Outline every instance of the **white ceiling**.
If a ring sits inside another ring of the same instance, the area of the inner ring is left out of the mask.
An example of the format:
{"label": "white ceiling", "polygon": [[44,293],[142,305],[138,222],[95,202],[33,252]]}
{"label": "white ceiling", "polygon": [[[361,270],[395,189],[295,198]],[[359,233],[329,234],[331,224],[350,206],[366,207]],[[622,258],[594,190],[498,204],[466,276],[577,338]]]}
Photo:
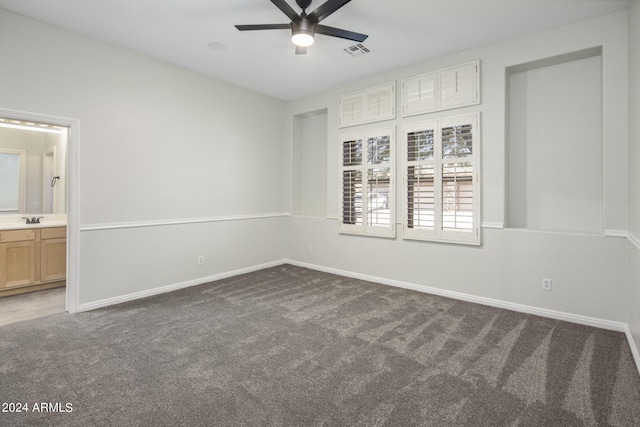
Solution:
{"label": "white ceiling", "polygon": [[[308,55],[295,55],[288,30],[253,31],[239,32],[233,24],[289,23],[288,18],[268,0],[0,0],[1,7],[182,66],[284,100],[289,100],[316,93],[349,82],[482,46],[624,9],[629,3],[625,0],[353,0],[324,20],[323,24],[370,35],[363,44],[373,52],[354,58],[342,51],[355,42],[320,35],[316,35],[316,43],[308,49]],[[212,42],[224,43],[226,50],[213,50],[207,46]],[[308,13],[322,4],[324,0],[313,0]],[[299,10],[294,0],[287,0],[295,10]]]}

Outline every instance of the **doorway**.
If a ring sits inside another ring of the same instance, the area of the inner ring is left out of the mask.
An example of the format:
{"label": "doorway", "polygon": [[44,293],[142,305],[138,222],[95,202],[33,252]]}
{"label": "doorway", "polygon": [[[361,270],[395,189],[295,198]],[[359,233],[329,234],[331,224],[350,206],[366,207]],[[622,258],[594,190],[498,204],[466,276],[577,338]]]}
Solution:
{"label": "doorway", "polygon": [[[24,123],[31,127],[36,126],[64,129],[66,146],[54,145],[43,150],[39,156],[40,162],[38,173],[40,177],[31,179],[31,185],[41,188],[40,193],[26,198],[26,211],[15,215],[22,221],[21,217],[56,215],[66,215],[66,230],[62,230],[63,235],[50,235],[46,246],[54,258],[62,256],[66,258],[63,268],[66,274],[66,290],[64,294],[64,303],[67,313],[77,313],[79,305],[78,275],[78,263],[79,253],[78,249],[79,233],[77,196],[78,192],[78,158],[79,136],[79,121],[75,119],[30,112],[0,108],[0,121],[18,126]],[[59,248],[56,255],[56,245],[62,238],[67,240],[61,256]],[[60,229],[48,228],[60,233]],[[5,217],[4,221],[16,220]],[[0,223],[4,220],[0,216]],[[46,274],[53,273],[49,270]]]}

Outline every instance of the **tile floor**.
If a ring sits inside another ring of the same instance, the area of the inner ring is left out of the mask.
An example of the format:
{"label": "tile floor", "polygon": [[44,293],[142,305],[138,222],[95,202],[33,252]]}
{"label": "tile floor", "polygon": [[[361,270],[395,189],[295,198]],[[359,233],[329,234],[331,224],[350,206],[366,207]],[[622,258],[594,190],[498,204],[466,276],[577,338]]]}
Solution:
{"label": "tile floor", "polygon": [[65,311],[65,304],[66,286],[57,288],[10,296],[0,298],[0,326],[6,325],[22,321],[34,319]]}

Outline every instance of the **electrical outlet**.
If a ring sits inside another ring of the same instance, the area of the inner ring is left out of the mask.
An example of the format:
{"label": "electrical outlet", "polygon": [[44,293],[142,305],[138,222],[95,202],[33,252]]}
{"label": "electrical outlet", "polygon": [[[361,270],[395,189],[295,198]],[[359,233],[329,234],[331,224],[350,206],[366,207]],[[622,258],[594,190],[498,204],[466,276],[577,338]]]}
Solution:
{"label": "electrical outlet", "polygon": [[204,265],[204,256],[199,256],[197,260],[197,265],[200,265],[198,266]]}
{"label": "electrical outlet", "polygon": [[542,285],[542,289],[547,291],[551,291],[552,289],[552,280],[548,278],[543,278]]}
{"label": "electrical outlet", "polygon": [[307,248],[307,253],[312,253],[313,251],[313,249],[311,245],[308,245]]}

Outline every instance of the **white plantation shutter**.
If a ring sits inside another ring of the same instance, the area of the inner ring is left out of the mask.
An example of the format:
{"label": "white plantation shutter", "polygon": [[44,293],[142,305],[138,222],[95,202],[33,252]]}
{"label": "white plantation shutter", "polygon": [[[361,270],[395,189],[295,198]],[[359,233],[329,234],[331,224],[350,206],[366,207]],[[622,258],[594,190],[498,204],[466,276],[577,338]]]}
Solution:
{"label": "white plantation shutter", "polygon": [[344,136],[341,142],[342,157],[341,162],[342,166],[341,189],[342,196],[341,207],[342,214],[341,221],[345,229],[352,229],[356,231],[362,228],[362,176],[363,136],[359,134]]}
{"label": "white plantation shutter", "polygon": [[345,127],[386,120],[395,119],[395,81],[390,83],[347,94],[341,95],[339,103],[339,127]]}
{"label": "white plantation shutter", "polygon": [[427,239],[435,239],[436,213],[435,173],[436,169],[436,122],[430,121],[405,126],[404,131],[406,151],[405,162],[405,214],[404,235],[416,238]]}
{"label": "white plantation shutter", "polygon": [[395,83],[369,89],[366,94],[367,104],[367,122],[371,122],[385,120],[395,118],[395,100],[394,91]]}
{"label": "white plantation shutter", "polygon": [[403,116],[408,116],[478,104],[480,100],[479,95],[479,60],[468,63],[408,78],[402,81],[402,92],[403,96],[402,107]]}
{"label": "white plantation shutter", "polygon": [[387,237],[395,237],[395,226],[394,203],[395,198],[394,185],[394,154],[395,150],[394,141],[395,127],[390,127],[357,133],[341,134],[340,139],[340,213],[339,229],[341,233],[363,234]]}
{"label": "white plantation shutter", "polygon": [[403,111],[403,115],[418,114],[436,110],[436,93],[435,95],[436,72],[405,80],[403,83],[403,100],[404,98]]}
{"label": "white plantation shutter", "polygon": [[479,113],[462,116],[409,124],[403,127],[404,142],[403,167],[405,175],[403,197],[405,221],[403,227],[404,238],[475,244],[480,244],[479,221],[479,127]]}
{"label": "white plantation shutter", "polygon": [[478,66],[477,62],[467,64],[449,69],[440,72],[440,108],[445,109],[458,107],[464,105],[469,105],[478,102],[477,91],[477,72]]}
{"label": "white plantation shutter", "polygon": [[363,122],[365,117],[365,112],[364,93],[358,93],[349,95],[340,97],[340,126],[349,126]]}

